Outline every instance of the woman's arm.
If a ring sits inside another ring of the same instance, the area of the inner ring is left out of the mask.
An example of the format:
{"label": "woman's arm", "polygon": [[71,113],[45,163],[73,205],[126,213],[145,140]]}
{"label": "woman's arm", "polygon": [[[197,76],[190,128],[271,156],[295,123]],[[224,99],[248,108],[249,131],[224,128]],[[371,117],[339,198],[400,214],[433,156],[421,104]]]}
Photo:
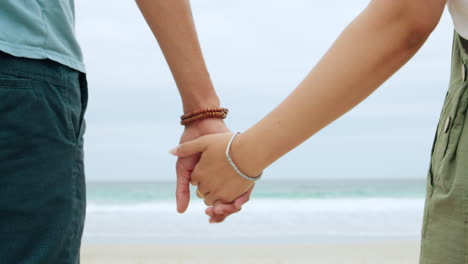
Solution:
{"label": "woman's arm", "polygon": [[[350,24],[316,66],[286,100],[263,119],[239,137],[233,146],[233,157],[246,172],[255,175],[279,158],[294,148],[330,123],[344,114],[366,98],[377,88],[406,63],[420,48],[437,25],[444,8],[446,0],[374,0],[355,21]],[[252,155],[246,156],[241,154],[247,151]]]}
{"label": "woman's arm", "polygon": [[[263,119],[237,138],[232,145],[231,156],[244,173],[251,176],[258,175],[262,170],[355,106],[363,100],[407,62],[423,44],[438,23],[444,8],[446,0],[373,0],[365,10],[347,27],[327,53],[288,98]],[[197,151],[203,151],[202,158],[193,173],[192,180],[199,184],[206,196],[205,203],[212,204],[216,201],[231,201],[253,185],[235,173],[227,162],[223,152],[230,134],[202,138],[197,142],[177,148],[175,152],[179,155],[188,155]]]}

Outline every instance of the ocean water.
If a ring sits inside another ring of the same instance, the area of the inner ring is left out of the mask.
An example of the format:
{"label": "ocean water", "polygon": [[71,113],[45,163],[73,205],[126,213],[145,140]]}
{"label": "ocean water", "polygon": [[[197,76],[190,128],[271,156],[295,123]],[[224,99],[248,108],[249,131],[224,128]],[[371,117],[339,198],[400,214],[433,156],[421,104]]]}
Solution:
{"label": "ocean water", "polygon": [[244,206],[241,212],[232,216],[221,224],[208,224],[208,218],[204,213],[206,206],[194,195],[187,213],[181,214],[176,213],[175,196],[175,182],[88,182],[88,204],[84,238],[84,242],[148,243],[294,243],[383,240],[418,240],[420,235],[425,191],[425,182],[421,180],[315,180],[313,181],[265,181],[257,184],[250,202]]}

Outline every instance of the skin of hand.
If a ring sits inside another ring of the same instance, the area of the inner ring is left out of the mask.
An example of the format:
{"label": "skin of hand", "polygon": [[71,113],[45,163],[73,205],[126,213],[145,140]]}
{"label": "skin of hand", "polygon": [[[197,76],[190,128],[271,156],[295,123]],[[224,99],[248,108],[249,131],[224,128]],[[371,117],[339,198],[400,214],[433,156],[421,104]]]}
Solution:
{"label": "skin of hand", "polygon": [[228,204],[221,203],[217,203],[212,206],[207,208],[205,213],[209,216],[210,216],[209,222],[212,223],[220,223],[224,221],[226,217],[234,213],[241,211],[243,204],[247,203],[249,201],[250,197],[252,191],[254,186],[252,186],[247,192],[238,198],[232,203]]}
{"label": "skin of hand", "polygon": [[[178,158],[176,165],[177,181],[176,189],[177,207],[178,212],[181,213],[185,212],[188,206],[190,198],[190,192],[189,185],[192,171],[200,158],[200,154],[197,154]],[[218,133],[227,133],[229,130],[221,119],[205,119],[186,126],[180,140],[180,144],[199,138],[201,136]]]}
{"label": "skin of hand", "polygon": [[[217,205],[212,209],[208,209],[206,213],[211,216],[210,222],[219,222],[225,219],[222,217],[226,210],[234,208],[239,211],[243,201],[247,201],[248,197],[242,195],[250,192],[254,186],[254,182],[243,178],[239,175],[235,171],[229,163],[225,155],[226,147],[233,133],[219,134],[204,136],[197,139],[180,145],[170,152],[180,158],[196,155],[201,155],[200,159],[191,174],[191,184],[198,186],[198,192],[208,206]],[[235,164],[236,162],[236,139],[231,146],[230,154]],[[255,170],[247,170],[248,175],[259,175],[261,171]],[[219,205],[225,204],[233,202],[232,207]],[[241,170],[244,166],[237,164]],[[248,155],[248,153],[240,152],[244,155]],[[251,164],[248,168],[253,168]],[[233,200],[238,199],[237,203]]]}
{"label": "skin of hand", "polygon": [[[198,153],[193,155],[178,158],[176,165],[177,179],[176,191],[177,205],[178,212],[182,213],[186,211],[190,200],[190,193],[189,184],[191,180],[191,175],[197,163],[199,162],[201,154]],[[205,135],[221,133],[228,133],[229,131],[223,120],[217,119],[205,119],[186,126],[180,140],[181,144],[198,138]],[[239,212],[243,204],[244,204],[249,200],[252,189],[251,189],[238,198],[232,203],[226,204],[222,203],[218,203],[215,212],[215,208],[208,208],[206,212],[210,217],[210,223],[216,223],[221,222],[229,215]]]}

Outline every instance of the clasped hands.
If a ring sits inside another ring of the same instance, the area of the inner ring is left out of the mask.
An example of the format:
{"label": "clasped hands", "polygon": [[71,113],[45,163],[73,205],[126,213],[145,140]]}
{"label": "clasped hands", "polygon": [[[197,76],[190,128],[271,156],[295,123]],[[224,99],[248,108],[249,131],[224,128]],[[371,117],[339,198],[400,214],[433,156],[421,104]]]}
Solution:
{"label": "clasped hands", "polygon": [[[185,212],[188,206],[190,199],[190,192],[189,183],[197,187],[197,196],[202,199],[208,207],[206,213],[210,218],[209,223],[219,223],[225,220],[227,216],[240,211],[242,207],[249,199],[254,186],[254,182],[245,179],[238,175],[227,160],[225,155],[226,147],[233,133],[231,133],[222,120],[212,119],[208,119],[186,127],[180,141],[180,145],[169,152],[179,158],[176,165],[177,179],[176,193],[177,201],[177,209],[179,213]],[[235,141],[232,147],[235,148]],[[236,160],[234,155],[233,159]]]}

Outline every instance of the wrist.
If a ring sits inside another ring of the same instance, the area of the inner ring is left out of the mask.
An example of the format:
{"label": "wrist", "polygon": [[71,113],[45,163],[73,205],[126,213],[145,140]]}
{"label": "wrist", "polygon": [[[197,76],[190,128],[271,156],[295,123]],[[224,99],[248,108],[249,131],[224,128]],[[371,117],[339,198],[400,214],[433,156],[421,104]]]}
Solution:
{"label": "wrist", "polygon": [[189,99],[183,100],[183,113],[185,114],[199,110],[214,108],[219,108],[220,106],[220,102],[217,96],[216,95],[213,95],[209,96],[205,96],[207,97],[199,96],[194,96]]}
{"label": "wrist", "polygon": [[259,176],[266,167],[265,163],[262,160],[261,147],[256,144],[255,140],[252,140],[249,135],[243,134],[239,134],[233,142],[229,153],[233,161],[240,170],[246,175],[251,177],[255,177]]}
{"label": "wrist", "polygon": [[[201,83],[192,82],[190,85],[186,84],[182,85],[178,85],[181,92],[182,101],[183,105],[183,112],[184,114],[195,111],[204,109],[213,108],[220,108],[220,101],[212,84],[210,80],[205,82]],[[185,86],[185,89],[180,88]]]}
{"label": "wrist", "polygon": [[222,119],[204,119],[185,126],[184,134],[189,135],[190,139],[190,140],[201,136],[220,133],[225,133],[229,132],[229,130],[226,125]]}

